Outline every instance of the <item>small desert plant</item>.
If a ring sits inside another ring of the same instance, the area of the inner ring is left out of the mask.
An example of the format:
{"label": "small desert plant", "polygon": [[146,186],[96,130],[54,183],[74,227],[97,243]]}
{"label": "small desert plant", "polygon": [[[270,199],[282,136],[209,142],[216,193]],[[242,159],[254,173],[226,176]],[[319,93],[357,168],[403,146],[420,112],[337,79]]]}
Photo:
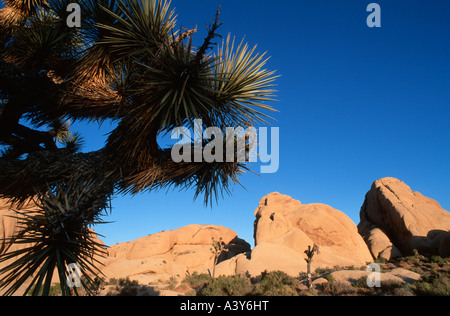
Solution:
{"label": "small desert plant", "polygon": [[221,276],[215,279],[211,279],[198,293],[199,296],[245,296],[252,293],[253,287],[250,279],[246,276],[235,275],[233,276]]}
{"label": "small desert plant", "polygon": [[175,276],[171,276],[168,281],[168,286],[165,288],[171,290],[175,289],[178,283],[178,281],[176,277]]}
{"label": "small desert plant", "polygon": [[329,282],[334,282],[335,280],[334,276],[330,273],[331,274],[327,274],[326,276],[323,277]]}

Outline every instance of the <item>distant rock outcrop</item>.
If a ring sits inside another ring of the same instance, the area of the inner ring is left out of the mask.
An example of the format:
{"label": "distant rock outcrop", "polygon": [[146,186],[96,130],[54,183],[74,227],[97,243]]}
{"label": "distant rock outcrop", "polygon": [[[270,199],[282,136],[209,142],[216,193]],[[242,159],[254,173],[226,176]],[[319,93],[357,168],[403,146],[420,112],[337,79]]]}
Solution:
{"label": "distant rock outcrop", "polygon": [[362,266],[373,259],[363,239],[358,233],[356,225],[342,212],[323,204],[315,204],[303,205],[298,201],[280,193],[272,193],[263,198],[255,212],[256,219],[254,227],[255,247],[250,253],[238,256],[222,263],[218,267],[219,273],[226,274],[244,273],[248,272],[252,275],[258,275],[265,270],[271,271],[280,270],[297,277],[300,272],[306,272],[305,251],[308,247],[317,244],[321,252],[315,256],[313,262],[313,269],[320,267],[347,266]]}
{"label": "distant rock outcrop", "polygon": [[396,257],[411,255],[414,249],[418,250],[421,254],[448,256],[450,252],[450,213],[442,208],[435,200],[425,197],[421,193],[412,191],[404,182],[394,178],[384,178],[374,182],[364,201],[360,213],[360,222],[358,226],[359,233],[363,236],[373,256],[389,259]]}
{"label": "distant rock outcrop", "polygon": [[203,225],[190,225],[175,230],[162,232],[144,237],[131,242],[121,243],[108,248],[109,257],[104,260],[105,267],[101,268],[107,279],[114,278],[130,278],[144,284],[166,280],[173,276],[185,277],[186,273],[205,272],[213,268],[214,256],[211,251],[213,238],[218,242],[221,238],[225,245],[225,249],[218,261],[229,259],[237,254],[250,251],[250,245],[238,237],[236,232],[223,226]]}

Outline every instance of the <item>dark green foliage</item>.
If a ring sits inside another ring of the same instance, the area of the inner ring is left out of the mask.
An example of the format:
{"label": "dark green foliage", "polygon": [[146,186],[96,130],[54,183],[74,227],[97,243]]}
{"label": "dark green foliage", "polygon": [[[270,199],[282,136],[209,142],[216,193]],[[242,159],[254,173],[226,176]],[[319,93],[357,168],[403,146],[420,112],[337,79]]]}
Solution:
{"label": "dark green foliage", "polygon": [[285,273],[281,271],[277,271],[269,272],[265,271],[262,274],[258,283],[256,283],[254,293],[259,296],[294,296],[298,295],[296,288],[301,282],[295,278],[291,277]]}
{"label": "dark green foliage", "polygon": [[187,276],[184,281],[185,282],[192,288],[195,289],[200,289],[211,280],[211,278],[209,274],[200,274],[196,272],[194,272],[194,273]]}
{"label": "dark green foliage", "polygon": [[237,276],[221,276],[215,279],[213,279],[200,290],[198,294],[200,296],[246,296],[252,292],[253,288],[251,281],[248,277],[236,275]]}
{"label": "dark green foliage", "polygon": [[450,279],[449,277],[437,272],[432,272],[425,275],[423,275],[420,281],[412,283],[409,286],[416,295],[423,296],[450,296]]}

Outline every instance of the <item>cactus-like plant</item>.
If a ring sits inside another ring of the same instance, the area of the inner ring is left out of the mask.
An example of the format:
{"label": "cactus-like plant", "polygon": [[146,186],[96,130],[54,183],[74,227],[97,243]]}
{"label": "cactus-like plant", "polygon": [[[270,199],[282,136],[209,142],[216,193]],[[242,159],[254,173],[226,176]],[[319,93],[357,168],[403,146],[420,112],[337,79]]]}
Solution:
{"label": "cactus-like plant", "polygon": [[308,249],[304,252],[307,256],[308,257],[304,260],[307,262],[307,279],[308,289],[311,289],[312,287],[312,283],[311,266],[312,260],[316,252],[318,254],[320,253],[319,248],[315,243],[313,247],[309,246],[308,245]]}
{"label": "cactus-like plant", "polygon": [[221,236],[217,242],[214,238],[213,236],[212,238],[212,248],[210,248],[210,251],[213,253],[214,257],[213,270],[212,274],[212,278],[215,278],[215,269],[218,262],[220,256],[224,250],[225,244],[222,237]]}

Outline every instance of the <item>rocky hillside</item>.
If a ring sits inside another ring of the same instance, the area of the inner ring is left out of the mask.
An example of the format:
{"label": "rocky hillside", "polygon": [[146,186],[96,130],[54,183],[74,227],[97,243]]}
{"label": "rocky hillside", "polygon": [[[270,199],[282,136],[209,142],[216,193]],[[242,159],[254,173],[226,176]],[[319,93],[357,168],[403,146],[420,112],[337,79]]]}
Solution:
{"label": "rocky hillside", "polygon": [[238,238],[235,231],[221,226],[203,225],[191,225],[175,230],[162,232],[144,237],[131,242],[118,244],[108,248],[109,257],[103,262],[105,266],[102,270],[107,279],[114,278],[128,278],[137,281],[142,284],[165,282],[172,278],[180,279],[195,272],[205,272],[212,269],[214,261],[214,255],[211,250],[213,239],[224,243],[225,247],[223,252],[219,258],[219,262],[233,257],[238,254],[250,251],[250,245],[243,240]]}
{"label": "rocky hillside", "polygon": [[[435,201],[411,190],[405,183],[393,178],[384,178],[374,182],[366,196],[360,212],[360,222],[357,226],[342,212],[324,204],[303,204],[289,196],[278,193],[272,193],[262,198],[254,212],[255,217],[254,228],[255,247],[251,250],[249,244],[238,237],[235,231],[221,226],[203,225],[192,225],[171,231],[165,231],[125,243],[115,245],[108,248],[108,257],[104,259],[102,271],[107,280],[135,280],[140,284],[159,284],[169,282],[178,282],[189,276],[215,271],[215,275],[231,276],[236,275],[259,276],[265,271],[281,271],[291,277],[297,277],[306,271],[305,252],[308,246],[317,245],[320,251],[313,259],[313,271],[331,269],[338,267],[362,267],[375,260],[389,260],[413,255],[424,255],[430,258],[434,255],[450,256],[450,213],[444,209]],[[12,213],[7,205],[2,204],[0,208],[0,238],[7,238],[16,232],[15,220],[9,217]],[[223,242],[223,250],[218,259],[218,265],[214,266],[215,256],[211,250],[213,240]],[[7,251],[7,245],[0,242],[0,253]],[[331,277],[338,279],[344,273],[334,273]]]}

